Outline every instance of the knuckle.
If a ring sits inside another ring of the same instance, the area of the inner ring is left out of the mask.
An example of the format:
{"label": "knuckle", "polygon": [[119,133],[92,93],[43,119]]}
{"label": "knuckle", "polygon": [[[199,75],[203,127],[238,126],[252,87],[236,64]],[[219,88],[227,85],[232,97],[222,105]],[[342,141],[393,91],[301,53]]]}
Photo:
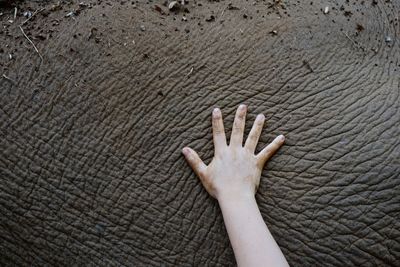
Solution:
{"label": "knuckle", "polygon": [[240,128],[244,127],[244,119],[240,119],[240,118],[236,120],[235,121],[233,127],[236,128]]}
{"label": "knuckle", "polygon": [[244,119],[246,115],[246,109],[242,109],[244,110],[238,110],[237,114],[236,115],[236,119],[240,120],[244,120]]}
{"label": "knuckle", "polygon": [[235,135],[236,132],[236,134],[240,134],[240,132],[244,129],[239,125],[234,125],[233,129],[232,127],[232,131]]}
{"label": "knuckle", "polygon": [[270,146],[266,148],[263,154],[268,156],[268,155],[272,153],[273,149],[272,146]]}
{"label": "knuckle", "polygon": [[188,159],[194,166],[195,162],[195,157],[191,154],[188,155]]}
{"label": "knuckle", "polygon": [[273,153],[275,151],[279,148],[279,145],[275,143],[272,143],[268,150],[269,153]]}
{"label": "knuckle", "polygon": [[242,112],[238,112],[237,117],[238,120],[240,121],[244,120],[246,112],[244,111],[240,111]]}
{"label": "knuckle", "polygon": [[220,127],[216,127],[215,129],[214,127],[214,134],[216,135],[220,135],[224,133],[224,132]]}
{"label": "knuckle", "polygon": [[257,141],[258,139],[258,135],[256,134],[251,134],[249,137],[251,141]]}
{"label": "knuckle", "polygon": [[206,178],[206,174],[205,170],[201,169],[198,169],[197,172],[198,177],[199,176],[201,180],[204,180]]}

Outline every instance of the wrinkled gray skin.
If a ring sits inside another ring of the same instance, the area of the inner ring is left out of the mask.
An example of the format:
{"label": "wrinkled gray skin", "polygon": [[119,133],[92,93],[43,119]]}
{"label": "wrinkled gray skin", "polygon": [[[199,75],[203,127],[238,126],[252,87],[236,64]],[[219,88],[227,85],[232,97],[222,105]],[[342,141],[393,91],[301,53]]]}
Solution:
{"label": "wrinkled gray skin", "polygon": [[[181,155],[181,148],[190,144],[207,163],[213,156],[210,115],[213,107],[218,106],[223,110],[228,137],[236,107],[242,102],[249,106],[247,133],[257,113],[264,113],[268,120],[258,148],[264,147],[279,133],[286,134],[286,144],[268,164],[262,175],[257,200],[266,223],[292,266],[398,266],[400,259],[400,140],[400,90],[399,1],[348,4],[344,1],[329,2],[330,12],[324,15],[321,9],[328,4],[319,2],[298,4],[294,1],[285,1],[286,10],[279,8],[281,19],[263,2],[256,3],[232,1],[240,10],[227,10],[228,2],[203,2],[202,6],[189,5],[188,22],[181,21],[182,13],[167,16],[153,10],[154,4],[139,3],[135,9],[131,3],[106,5],[104,1],[74,18],[63,17],[75,4],[30,21],[24,29],[54,29],[50,39],[34,41],[44,58],[43,63],[16,26],[10,26],[10,33],[18,38],[0,35],[2,72],[16,83],[4,78],[0,80],[0,265],[173,266],[233,266],[235,262],[217,202],[209,197]],[[340,9],[341,4],[353,14],[347,18]],[[213,11],[216,18],[212,23],[204,21]],[[11,63],[5,56],[17,48]],[[356,23],[365,27],[357,36]],[[55,18],[59,19],[59,26],[49,23]],[[390,36],[393,42],[385,43],[385,36]]]}

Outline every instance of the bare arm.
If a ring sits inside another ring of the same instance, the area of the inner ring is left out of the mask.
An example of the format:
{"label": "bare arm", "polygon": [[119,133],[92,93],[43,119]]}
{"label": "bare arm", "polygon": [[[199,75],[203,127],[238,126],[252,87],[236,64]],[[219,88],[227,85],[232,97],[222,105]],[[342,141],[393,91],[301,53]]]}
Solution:
{"label": "bare arm", "polygon": [[225,198],[219,199],[219,203],[223,214],[225,224],[235,255],[238,266],[289,266],[285,258],[263,220],[254,197],[245,197],[242,199],[233,199]]}
{"label": "bare arm", "polygon": [[240,105],[236,113],[230,144],[227,146],[221,111],[215,108],[212,115],[214,145],[215,149],[214,158],[208,166],[204,164],[195,151],[187,147],[183,148],[183,154],[192,168],[199,177],[203,185],[209,194],[218,200],[223,214],[225,224],[235,255],[238,266],[289,266],[279,247],[272,236],[263,220],[254,197],[260,181],[261,172],[266,161],[277,151],[284,141],[284,136],[279,136],[259,153],[255,156],[255,149],[264,123],[265,117],[261,114],[257,116],[248,138],[243,147],[243,138],[247,108],[245,105]]}

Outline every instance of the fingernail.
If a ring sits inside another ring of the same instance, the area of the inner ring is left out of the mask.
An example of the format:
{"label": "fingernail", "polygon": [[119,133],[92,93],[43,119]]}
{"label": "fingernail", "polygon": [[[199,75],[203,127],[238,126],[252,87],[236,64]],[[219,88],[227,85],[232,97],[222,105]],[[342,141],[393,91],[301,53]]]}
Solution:
{"label": "fingernail", "polygon": [[283,142],[285,139],[284,135],[279,135],[279,137],[278,135],[279,141]]}
{"label": "fingernail", "polygon": [[186,155],[189,153],[189,149],[186,147],[185,146],[182,150],[182,152],[185,156]]}
{"label": "fingernail", "polygon": [[262,114],[258,114],[256,119],[261,120],[265,119],[265,116]]}
{"label": "fingernail", "polygon": [[240,110],[242,110],[246,109],[246,105],[244,104],[240,104],[239,107]]}
{"label": "fingernail", "polygon": [[218,114],[220,110],[218,109],[220,108],[214,108],[213,110],[213,114]]}

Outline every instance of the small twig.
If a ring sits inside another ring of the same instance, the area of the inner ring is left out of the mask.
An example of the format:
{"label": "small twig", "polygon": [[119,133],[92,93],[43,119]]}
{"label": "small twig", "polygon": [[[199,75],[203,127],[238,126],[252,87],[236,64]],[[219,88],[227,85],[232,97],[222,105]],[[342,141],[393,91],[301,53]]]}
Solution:
{"label": "small twig", "polygon": [[30,17],[20,24],[22,26],[23,25],[31,19],[37,14],[43,11],[44,10],[46,9],[43,8],[39,10],[37,10],[33,13],[31,17]]}
{"label": "small twig", "polygon": [[4,74],[3,73],[2,77],[7,80],[14,84],[15,86],[16,82],[15,81]]}
{"label": "small twig", "polygon": [[346,37],[356,46],[358,45],[355,43],[355,41],[352,41],[354,40],[350,38],[346,32],[343,32]]}
{"label": "small twig", "polygon": [[226,7],[222,10],[221,14],[221,18],[222,18],[226,9]]}
{"label": "small twig", "polygon": [[194,68],[192,66],[190,70],[190,72],[186,75],[188,76],[192,74]]}
{"label": "small twig", "polygon": [[359,45],[352,39],[350,37],[346,32],[343,32],[346,37],[352,42],[354,46],[364,51],[365,51],[365,48]]}
{"label": "small twig", "polygon": [[32,41],[25,33],[21,26],[19,26],[20,29],[27,40],[31,43],[35,50],[38,54],[42,61],[43,61],[43,57],[42,56],[35,45]]}

